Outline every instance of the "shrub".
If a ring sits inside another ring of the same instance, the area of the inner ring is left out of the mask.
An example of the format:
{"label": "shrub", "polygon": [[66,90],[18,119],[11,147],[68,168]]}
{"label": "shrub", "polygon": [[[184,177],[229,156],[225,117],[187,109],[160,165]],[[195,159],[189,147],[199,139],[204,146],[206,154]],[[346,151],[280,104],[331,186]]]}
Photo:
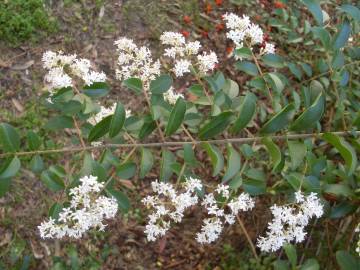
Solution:
{"label": "shrub", "polygon": [[26,41],[35,41],[49,33],[52,33],[56,31],[57,25],[54,19],[50,17],[47,11],[43,0],[12,0],[8,1],[6,0],[0,2],[0,39],[4,41],[8,42],[14,46]]}

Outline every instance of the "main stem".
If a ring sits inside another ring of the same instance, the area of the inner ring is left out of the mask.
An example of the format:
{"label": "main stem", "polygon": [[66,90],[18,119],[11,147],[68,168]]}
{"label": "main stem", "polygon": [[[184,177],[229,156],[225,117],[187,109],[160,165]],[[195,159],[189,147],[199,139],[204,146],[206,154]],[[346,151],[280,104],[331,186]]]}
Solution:
{"label": "main stem", "polygon": [[[22,152],[12,152],[0,154],[0,158],[16,155],[14,156],[21,156],[41,154],[63,153],[66,152],[77,152],[85,150],[92,150],[108,148],[121,148],[144,147],[171,147],[182,146],[186,144],[195,145],[193,146],[205,143],[219,144],[236,143],[242,144],[247,143],[252,143],[257,142],[262,140],[265,136],[259,136],[260,137],[242,138],[233,138],[213,140],[201,141],[173,141],[154,143],[147,143],[125,144],[106,144],[97,146],[77,147],[70,147],[58,149],[41,150]],[[270,136],[266,136],[275,140],[299,139],[314,138],[321,137],[326,133],[311,133],[309,134],[291,134]],[[339,136],[343,136],[360,135],[360,131],[341,131],[337,132],[326,132]]]}
{"label": "main stem", "polygon": [[244,233],[247,240],[250,246],[252,252],[257,261],[260,261],[258,256],[254,245],[251,238],[250,237],[245,227],[245,226],[239,216],[240,215],[237,215],[237,219],[243,232]]}

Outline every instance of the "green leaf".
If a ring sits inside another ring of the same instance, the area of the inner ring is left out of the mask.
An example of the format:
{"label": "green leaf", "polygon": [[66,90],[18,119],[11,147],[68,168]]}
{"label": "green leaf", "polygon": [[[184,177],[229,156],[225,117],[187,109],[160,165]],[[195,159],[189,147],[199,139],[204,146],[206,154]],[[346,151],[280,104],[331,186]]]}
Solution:
{"label": "green leaf", "polygon": [[132,90],[137,94],[139,94],[143,92],[143,88],[142,81],[138,78],[130,78],[123,81],[122,85]]}
{"label": "green leaf", "polygon": [[154,80],[150,82],[150,91],[154,94],[162,94],[168,91],[173,83],[172,77],[170,75],[166,74],[165,75],[161,75]]}
{"label": "green leaf", "polygon": [[194,151],[191,144],[184,144],[183,148],[184,150],[184,159],[185,163],[189,166],[196,166],[197,162],[194,152]]}
{"label": "green leaf", "polygon": [[292,102],[291,104],[289,104],[276,114],[267,122],[264,125],[260,131],[263,134],[267,134],[274,133],[284,128],[289,124],[293,117],[294,116],[295,106]]}
{"label": "green leaf", "polygon": [[252,52],[250,48],[246,47],[241,47],[243,48],[235,49],[234,54],[239,57],[241,58],[245,58],[249,59],[252,58]]}
{"label": "green leaf", "polygon": [[306,109],[305,110],[293,123],[290,127],[290,129],[296,131],[300,131],[308,129],[314,126],[322,117],[324,113],[325,109],[325,101],[326,103],[324,91],[323,93],[322,91],[317,97],[312,105]]}
{"label": "green leaf", "polygon": [[285,252],[290,262],[293,269],[295,269],[297,264],[297,254],[296,250],[294,246],[290,244],[285,244],[284,247]]}
{"label": "green leaf", "polygon": [[49,212],[49,216],[56,220],[59,218],[59,215],[62,209],[63,209],[63,205],[58,203],[55,203],[50,207]]}
{"label": "green leaf", "polygon": [[173,172],[171,167],[175,161],[175,157],[172,152],[169,151],[164,149],[162,152],[162,156],[160,172],[160,180],[164,182],[168,182],[171,177],[173,173]]}
{"label": "green leaf", "polygon": [[33,157],[30,162],[30,166],[31,170],[35,173],[41,173],[44,169],[44,163],[41,157],[42,156],[36,155],[34,156]]}
{"label": "green leaf", "polygon": [[350,23],[346,20],[345,20],[340,30],[335,38],[335,41],[333,46],[335,50],[339,49],[345,46],[349,38],[351,32],[351,28]]}
{"label": "green leaf", "polygon": [[318,1],[314,0],[303,0],[304,3],[307,7],[314,17],[318,24],[318,25],[322,26],[323,24],[323,15],[322,10]]}
{"label": "green leaf", "polygon": [[267,137],[262,139],[262,142],[265,146],[271,157],[273,169],[273,172],[279,172],[283,169],[284,165],[284,158],[280,149],[269,137]]}
{"label": "green leaf", "polygon": [[331,207],[330,213],[329,216],[330,218],[335,219],[342,218],[356,211],[358,208],[357,206],[346,201],[343,201]]}
{"label": "green leaf", "polygon": [[18,157],[13,157],[13,158],[6,161],[1,165],[0,170],[0,181],[5,179],[14,177],[18,172],[21,166],[21,163]]}
{"label": "green leaf", "polygon": [[331,133],[327,133],[323,135],[323,139],[325,140],[336,148],[344,159],[347,167],[348,173],[348,175],[352,175],[354,172],[357,166],[357,162],[358,162],[356,153],[352,146],[342,137],[336,135]]}
{"label": "green leaf", "polygon": [[225,173],[222,179],[222,183],[225,183],[235,176],[240,170],[241,166],[241,159],[239,153],[229,144],[227,147],[227,168]]}
{"label": "green leaf", "polygon": [[73,120],[71,117],[67,116],[56,116],[49,119],[44,128],[52,131],[56,131],[61,130],[67,128],[73,128],[74,125]]}
{"label": "green leaf", "polygon": [[0,198],[4,196],[9,190],[11,185],[11,178],[7,178],[5,179],[0,179]]}
{"label": "green leaf", "polygon": [[325,49],[329,49],[330,48],[331,40],[331,36],[330,34],[325,28],[321,27],[312,27],[312,29],[311,30],[315,38],[316,38],[320,39],[322,44]]}
{"label": "green leaf", "polygon": [[122,179],[129,179],[131,178],[135,175],[136,171],[136,163],[132,162],[126,162],[126,163],[119,165],[116,169],[116,175]]}
{"label": "green leaf", "polygon": [[307,260],[306,260],[304,264],[301,266],[300,270],[319,270],[320,268],[320,266],[316,259],[309,259]]}
{"label": "green leaf", "polygon": [[287,65],[292,74],[299,80],[303,79],[302,78],[302,72],[301,70],[296,64],[292,63],[288,63]]}
{"label": "green leaf", "polygon": [[130,201],[126,194],[120,191],[115,190],[111,188],[107,188],[106,191],[117,200],[118,205],[122,212],[127,213],[131,206]]}
{"label": "green leaf", "polygon": [[2,145],[5,152],[16,152],[20,147],[20,137],[17,130],[13,127],[10,125],[6,123],[0,123],[0,144]]}
{"label": "green leaf", "polygon": [[300,165],[303,161],[306,155],[307,151],[307,149],[305,143],[298,141],[288,141],[289,152],[291,160],[291,169],[294,170],[300,166]]}
{"label": "green leaf", "polygon": [[123,105],[119,102],[116,107],[114,114],[112,117],[109,128],[109,137],[112,138],[116,136],[121,130],[125,122],[126,115],[125,110]]}
{"label": "green leaf", "polygon": [[212,138],[219,134],[224,132],[230,123],[231,122],[231,118],[233,115],[233,113],[229,111],[226,111],[214,117],[206,124],[201,128],[198,135],[202,140],[206,140],[210,138]]}
{"label": "green leaf", "polygon": [[269,82],[271,86],[276,92],[281,93],[285,87],[284,83],[282,81],[278,75],[277,73],[267,73],[265,79]]}
{"label": "green leaf", "polygon": [[239,115],[234,124],[232,128],[232,133],[237,133],[247,126],[254,116],[255,115],[257,98],[253,93],[249,92],[247,92],[240,106],[239,111]]}
{"label": "green leaf", "polygon": [[291,186],[294,190],[294,191],[298,191],[300,189],[302,180],[304,176],[298,173],[291,173],[290,175],[286,175],[285,178],[286,180]]}
{"label": "green leaf", "polygon": [[205,77],[205,79],[208,83],[210,85],[210,89],[215,93],[221,90],[225,84],[225,78],[222,72],[217,72],[216,74],[210,77]]}
{"label": "green leaf", "polygon": [[223,168],[224,166],[224,159],[222,153],[219,148],[214,145],[212,145],[208,143],[203,143],[201,144],[209,156],[213,167],[213,172],[212,176],[214,176],[218,175]]}
{"label": "green leaf", "polygon": [[336,258],[337,262],[341,269],[342,270],[356,270],[360,269],[360,260],[349,253],[349,252],[342,250],[336,252]]}
{"label": "green leaf", "polygon": [[235,66],[237,69],[246,73],[253,76],[257,76],[259,73],[257,68],[256,65],[251,62],[245,61],[241,61],[243,62],[237,62],[235,65]]}
{"label": "green leaf", "polygon": [[64,183],[61,177],[54,172],[49,170],[45,170],[47,171],[43,171],[40,177],[41,180],[47,188],[48,187],[50,190],[55,191],[59,191],[64,189],[65,187]]}
{"label": "green leaf", "polygon": [[145,148],[141,148],[141,152],[140,171],[140,178],[143,179],[146,175],[152,168],[154,163],[154,158],[150,150]]}
{"label": "green leaf", "polygon": [[351,16],[352,18],[358,22],[360,22],[360,10],[355,6],[349,4],[345,4],[340,7],[341,11],[345,12]]}
{"label": "green leaf", "polygon": [[184,119],[186,110],[186,103],[182,98],[178,98],[175,105],[172,110],[170,115],[169,119],[165,132],[166,136],[169,136],[176,132],[181,125]]}
{"label": "green leaf", "polygon": [[141,141],[143,139],[152,133],[156,128],[156,122],[152,120],[150,121],[145,121],[142,127],[141,128],[138,136]]}
{"label": "green leaf", "polygon": [[332,194],[337,197],[349,197],[353,196],[353,190],[348,187],[347,185],[343,184],[326,184],[323,188],[324,193],[327,193]]}
{"label": "green leaf", "polygon": [[276,68],[280,68],[284,67],[284,59],[278,55],[274,54],[265,54],[261,59],[264,64],[268,66]]}
{"label": "green leaf", "polygon": [[40,136],[33,131],[28,131],[27,134],[27,140],[29,147],[29,148],[31,151],[38,150],[40,147],[42,143]]}
{"label": "green leaf", "polygon": [[227,79],[223,87],[223,92],[228,95],[228,97],[232,99],[238,96],[239,92],[239,86],[235,81],[228,79]]}
{"label": "green leaf", "polygon": [[83,91],[84,94],[92,98],[98,98],[103,97],[107,95],[109,91],[109,89],[108,85],[104,82],[96,82],[89,86],[84,86]]}
{"label": "green leaf", "polygon": [[109,130],[111,121],[112,121],[112,115],[109,115],[103,119],[93,127],[90,131],[88,138],[89,141],[91,142],[95,141],[100,138],[107,134]]}

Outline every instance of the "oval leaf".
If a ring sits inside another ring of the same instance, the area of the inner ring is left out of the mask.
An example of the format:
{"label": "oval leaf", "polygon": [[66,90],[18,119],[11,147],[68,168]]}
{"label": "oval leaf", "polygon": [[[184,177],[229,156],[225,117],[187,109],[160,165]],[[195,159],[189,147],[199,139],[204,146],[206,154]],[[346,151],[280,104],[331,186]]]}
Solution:
{"label": "oval leaf", "polygon": [[150,82],[150,91],[154,94],[162,94],[169,90],[173,82],[172,78],[170,75],[166,74],[165,75],[161,75],[154,80]]}
{"label": "oval leaf", "polygon": [[116,136],[121,130],[125,122],[126,115],[125,110],[123,105],[119,102],[116,107],[114,114],[112,117],[109,128],[109,137],[112,138]]}
{"label": "oval leaf", "polygon": [[279,112],[275,115],[266,123],[264,125],[260,131],[261,133],[265,134],[274,133],[286,127],[292,119],[294,114],[295,109],[295,105],[293,103],[289,104],[285,107]]}
{"label": "oval leaf", "polygon": [[284,158],[280,149],[271,139],[267,137],[262,139],[262,142],[265,146],[271,157],[273,169],[272,171],[275,172],[280,172],[283,168],[285,163],[284,162]]}
{"label": "oval leaf", "polygon": [[240,171],[241,165],[241,159],[239,153],[230,145],[228,145],[227,150],[227,168],[224,176],[223,177],[222,182],[225,183],[231,179],[233,177]]}
{"label": "oval leaf", "polygon": [[165,132],[166,136],[170,136],[172,134],[176,132],[181,125],[184,119],[186,110],[186,104],[185,102],[182,98],[178,98],[175,105],[172,110],[170,115],[168,123]]}
{"label": "oval leaf", "polygon": [[20,137],[16,129],[10,125],[6,123],[0,123],[0,143],[1,143],[3,147],[5,152],[15,152],[19,150],[20,144]]}
{"label": "oval leaf", "polygon": [[112,115],[110,115],[103,119],[92,128],[89,134],[88,139],[91,143],[92,142],[102,137],[106,134],[108,133],[111,121],[112,121]]}
{"label": "oval leaf", "polygon": [[229,124],[230,124],[233,113],[231,112],[224,112],[212,118],[212,120],[201,128],[199,132],[199,137],[203,140],[205,140],[214,137],[219,134],[225,131]]}
{"label": "oval leaf", "polygon": [[247,126],[252,119],[255,113],[256,107],[256,103],[257,99],[255,95],[253,93],[249,92],[248,92],[245,97],[240,107],[239,111],[239,115],[232,128],[232,132],[237,133]]}
{"label": "oval leaf", "polygon": [[202,146],[206,151],[210,158],[213,168],[213,172],[212,176],[214,176],[218,175],[223,168],[224,166],[224,159],[222,154],[219,148],[215,146],[208,143],[202,143]]}

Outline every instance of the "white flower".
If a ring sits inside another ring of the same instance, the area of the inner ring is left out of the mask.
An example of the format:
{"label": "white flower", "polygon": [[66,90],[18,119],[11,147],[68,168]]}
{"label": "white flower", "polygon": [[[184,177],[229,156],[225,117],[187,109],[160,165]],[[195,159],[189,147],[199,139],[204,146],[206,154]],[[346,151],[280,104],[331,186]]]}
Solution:
{"label": "white flower", "polygon": [[160,37],[160,39],[163,45],[177,46],[181,46],[185,44],[185,38],[181,33],[171,32],[164,32]]}
{"label": "white flower", "polygon": [[102,82],[106,81],[106,77],[105,73],[101,72],[97,72],[91,69],[91,64],[89,60],[85,59],[78,59],[76,55],[64,55],[62,51],[56,52],[48,51],[43,54],[42,60],[43,62],[43,67],[49,71],[45,76],[45,81],[48,85],[47,86],[51,96],[55,90],[65,87],[73,87],[73,76],[78,77],[83,80],[85,85],[90,85],[96,82]]}
{"label": "white flower", "polygon": [[306,234],[304,229],[308,224],[310,220],[313,216],[320,217],[323,215],[323,206],[315,193],[305,196],[299,191],[295,193],[295,206],[280,206],[274,205],[270,208],[274,219],[268,224],[268,230],[265,237],[258,237],[257,246],[264,252],[276,251],[285,244],[294,241],[297,243],[304,241]]}
{"label": "white flower", "polygon": [[357,253],[359,257],[360,255],[360,233],[359,235],[360,229],[360,222],[355,229],[355,232],[359,233],[358,234],[357,238],[358,237],[357,245],[355,250]]}
{"label": "white flower", "polygon": [[199,71],[203,74],[207,74],[209,71],[213,70],[218,62],[218,60],[217,55],[213,52],[208,53],[210,54],[203,53],[202,55],[198,55],[197,57],[198,63],[198,67]]}
{"label": "white flower", "polygon": [[191,66],[191,62],[187,60],[181,59],[177,61],[176,60],[174,68],[174,72],[177,78],[178,77],[182,77],[185,73],[189,73],[190,71],[189,67]]}
{"label": "white flower", "polygon": [[198,54],[201,47],[201,43],[199,41],[195,41],[193,42],[189,42],[185,45],[185,49],[188,55],[196,55]]}
{"label": "white flower", "polygon": [[92,117],[88,119],[88,122],[92,124],[93,125],[95,125],[105,118],[109,116],[114,114],[115,113],[116,105],[117,104],[113,104],[112,107],[108,108],[101,106],[100,110],[97,114]]}
{"label": "white flower", "polygon": [[106,226],[103,222],[104,219],[109,219],[115,217],[118,209],[117,201],[113,198],[109,198],[104,196],[98,196],[104,185],[97,181],[97,177],[91,176],[86,176],[79,179],[81,184],[77,187],[71,189],[69,193],[72,197],[70,202],[70,206],[62,209],[57,220],[50,217],[48,221],[42,222],[38,227],[40,234],[42,238],[62,238],[66,236],[70,237],[79,238],[90,229],[96,228],[100,231],[104,230]]}
{"label": "white flower", "polygon": [[183,94],[177,93],[175,92],[173,87],[171,87],[168,91],[163,94],[164,100],[168,102],[172,105],[174,105],[176,102],[178,98],[184,98]]}
{"label": "white flower", "polygon": [[257,25],[255,24],[251,24],[246,32],[248,37],[250,37],[251,41],[250,42],[251,45],[258,44],[263,42],[263,32],[261,28]]}
{"label": "white flower", "polygon": [[[205,207],[210,218],[206,218],[201,229],[201,232],[197,233],[196,240],[200,243],[204,244],[213,242],[219,237],[223,229],[225,223],[231,225],[235,223],[236,217],[240,211],[246,211],[250,210],[254,207],[255,203],[253,199],[248,194],[244,193],[240,194],[237,198],[233,199],[228,203],[225,202],[224,208],[220,208],[215,198],[214,193],[210,193],[205,195],[201,204]],[[215,190],[216,193],[220,195],[226,199],[230,198],[229,186],[221,184],[219,184]]]}
{"label": "white flower", "polygon": [[117,63],[118,67],[116,70],[116,78],[121,81],[127,79],[131,77],[135,77],[141,79],[145,90],[148,90],[150,82],[156,78],[160,73],[160,64],[159,60],[153,62],[151,52],[146,46],[139,47],[130,39],[123,37],[118,40],[114,42],[117,47],[118,55],[118,61]]}
{"label": "white flower", "polygon": [[274,44],[269,43],[265,43],[265,47],[261,49],[260,54],[274,54],[275,52],[275,48]]}
{"label": "white flower", "polygon": [[185,191],[181,192],[176,191],[173,185],[169,183],[154,181],[151,184],[154,193],[154,195],[145,197],[142,201],[146,206],[155,210],[148,216],[148,223],[145,228],[145,233],[147,236],[148,241],[154,241],[159,237],[164,236],[166,232],[170,229],[171,223],[170,221],[177,223],[181,222],[184,215],[185,210],[198,203],[198,197],[196,193],[196,189],[201,189],[202,185],[200,180],[195,178],[189,177],[191,178],[186,178],[186,182],[184,183]]}
{"label": "white flower", "polygon": [[128,109],[126,109],[125,112],[125,118],[129,118],[132,114],[132,111]]}

